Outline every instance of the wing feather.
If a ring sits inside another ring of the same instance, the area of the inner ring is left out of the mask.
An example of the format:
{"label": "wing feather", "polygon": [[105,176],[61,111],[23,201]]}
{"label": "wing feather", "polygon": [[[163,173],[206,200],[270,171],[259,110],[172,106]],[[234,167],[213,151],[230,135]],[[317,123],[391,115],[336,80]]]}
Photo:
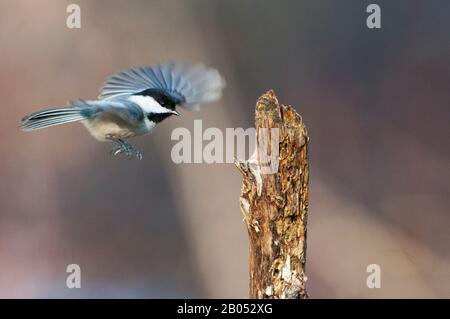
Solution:
{"label": "wing feather", "polygon": [[197,109],[200,104],[216,101],[221,97],[225,82],[216,69],[207,68],[201,64],[190,66],[185,64],[169,63],[169,64],[141,67],[137,67],[122,71],[111,76],[103,85],[99,97],[101,99],[111,99],[133,95],[144,91],[148,89],[160,89],[176,97],[183,96],[183,101],[182,106],[192,109]]}

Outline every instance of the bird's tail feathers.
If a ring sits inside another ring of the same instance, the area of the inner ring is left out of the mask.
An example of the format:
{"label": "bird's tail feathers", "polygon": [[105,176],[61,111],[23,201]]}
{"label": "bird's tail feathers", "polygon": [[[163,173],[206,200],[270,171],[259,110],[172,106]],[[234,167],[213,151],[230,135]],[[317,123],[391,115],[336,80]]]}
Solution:
{"label": "bird's tail feathers", "polygon": [[43,128],[66,123],[78,121],[82,120],[86,118],[86,113],[83,107],[81,107],[83,102],[79,101],[72,103],[71,107],[49,109],[33,113],[27,116],[22,119],[21,128],[24,131],[30,131]]}

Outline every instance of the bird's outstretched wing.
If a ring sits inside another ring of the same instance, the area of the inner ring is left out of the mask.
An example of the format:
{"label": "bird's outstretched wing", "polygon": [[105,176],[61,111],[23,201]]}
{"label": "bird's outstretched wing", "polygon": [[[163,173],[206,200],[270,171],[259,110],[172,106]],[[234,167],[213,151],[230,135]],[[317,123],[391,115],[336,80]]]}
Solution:
{"label": "bird's outstretched wing", "polygon": [[202,65],[189,66],[185,64],[169,63],[169,64],[131,68],[120,72],[111,76],[103,85],[99,97],[101,99],[111,99],[119,97],[124,97],[140,93],[150,89],[158,89],[167,93],[182,106],[185,106],[190,109],[197,109],[199,104],[210,102],[217,100],[221,97],[225,82],[216,69],[209,69]]}

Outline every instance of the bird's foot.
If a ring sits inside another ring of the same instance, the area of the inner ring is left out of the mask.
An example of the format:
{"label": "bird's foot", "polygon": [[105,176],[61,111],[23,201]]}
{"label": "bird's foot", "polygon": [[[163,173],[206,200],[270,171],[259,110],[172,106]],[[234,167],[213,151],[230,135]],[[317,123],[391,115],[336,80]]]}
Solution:
{"label": "bird's foot", "polygon": [[117,146],[112,149],[111,151],[111,155],[114,156],[121,154],[123,154],[129,159],[133,159],[131,158],[135,157],[140,160],[142,160],[143,156],[141,152],[134,147],[133,145],[128,143],[121,139],[112,140],[117,143]]}

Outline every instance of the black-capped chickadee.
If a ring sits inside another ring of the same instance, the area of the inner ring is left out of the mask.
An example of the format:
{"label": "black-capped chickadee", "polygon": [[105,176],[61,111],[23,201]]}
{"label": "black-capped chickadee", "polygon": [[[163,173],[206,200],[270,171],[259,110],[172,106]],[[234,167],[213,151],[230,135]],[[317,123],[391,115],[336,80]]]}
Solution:
{"label": "black-capped chickadee", "polygon": [[184,64],[171,63],[149,67],[137,67],[122,71],[108,78],[101,89],[98,100],[84,100],[80,99],[70,103],[67,107],[49,109],[33,113],[22,119],[21,130],[30,131],[56,125],[77,121],[81,121],[92,135],[99,141],[112,141],[118,144],[111,151],[113,155],[124,154],[129,158],[136,157],[142,160],[142,155],[133,145],[126,143],[124,139],[149,133],[158,123],[172,115],[180,115],[176,110],[176,106],[181,106],[190,109],[198,109],[200,104],[217,100],[221,97],[225,82],[216,69],[206,69],[203,65],[188,66]]}

